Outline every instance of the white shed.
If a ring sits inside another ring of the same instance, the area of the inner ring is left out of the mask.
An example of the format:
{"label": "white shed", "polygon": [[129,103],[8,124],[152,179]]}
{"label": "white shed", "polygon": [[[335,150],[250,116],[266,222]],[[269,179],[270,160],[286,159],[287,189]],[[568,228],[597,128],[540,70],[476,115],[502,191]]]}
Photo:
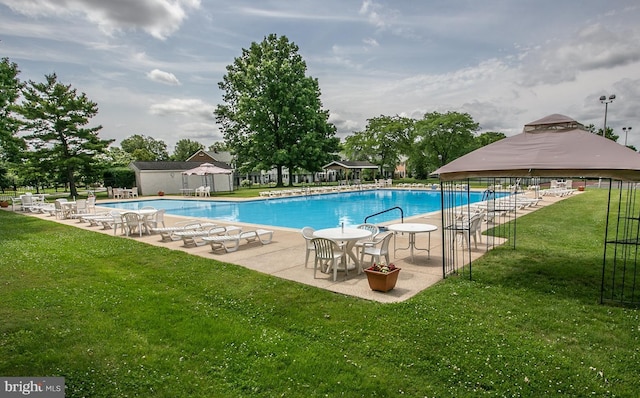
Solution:
{"label": "white shed", "polygon": [[[167,194],[179,194],[183,188],[193,188],[202,185],[202,176],[188,176],[186,181],[183,180],[183,172],[199,166],[204,162],[180,162],[166,161],[144,162],[139,161],[137,162],[132,162],[129,167],[135,172],[136,182],[140,195],[156,195],[160,190]],[[216,191],[231,191],[234,189],[233,184],[233,179],[225,175],[217,175],[213,176]],[[220,162],[214,162],[215,166],[231,170],[228,164]],[[185,181],[188,186],[184,186]]]}

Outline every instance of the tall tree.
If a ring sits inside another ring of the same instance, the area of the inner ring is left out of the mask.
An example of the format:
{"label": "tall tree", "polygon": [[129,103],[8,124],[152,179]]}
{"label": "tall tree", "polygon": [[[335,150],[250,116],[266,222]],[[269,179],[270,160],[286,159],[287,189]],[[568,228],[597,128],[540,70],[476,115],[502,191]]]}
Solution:
{"label": "tall tree", "polygon": [[172,160],[179,161],[185,161],[191,156],[199,150],[204,149],[204,145],[196,141],[188,139],[180,139],[176,144]]}
{"label": "tall tree", "polygon": [[[611,127],[607,127],[606,129],[606,133],[605,138],[609,139],[615,142],[617,142],[620,137],[618,136],[620,135],[615,134],[613,129]],[[592,132],[590,133],[596,134],[602,136],[603,128],[596,129],[595,125],[594,124],[590,124],[586,126],[585,127],[586,130]]]}
{"label": "tall tree", "polygon": [[30,81],[22,91],[24,99],[18,111],[24,119],[24,127],[28,134],[24,137],[37,155],[45,158],[64,175],[72,196],[77,196],[76,179],[76,172],[83,168],[90,167],[96,154],[103,153],[113,140],[100,140],[98,133],[102,126],[84,128],[98,112],[98,105],[87,98],[85,93],[79,94],[69,85],[58,83],[56,73],[49,75],[45,75],[46,82],[40,83]]}
{"label": "tall tree", "polygon": [[402,154],[406,152],[410,146],[410,140],[412,139],[415,120],[409,118],[398,116],[382,116],[369,119],[365,132],[358,132],[353,135],[346,138],[344,146],[344,152],[347,157],[352,160],[366,160],[374,164],[378,165],[381,171],[385,171],[389,174],[393,174]]}
{"label": "tall tree", "polygon": [[209,152],[210,151],[217,152],[224,152],[229,151],[229,149],[227,145],[224,141],[216,141],[208,147]]}
{"label": "tall tree", "polygon": [[13,178],[9,178],[9,174],[13,166],[20,161],[20,156],[26,147],[23,139],[17,136],[19,129],[19,123],[15,116],[16,104],[23,86],[18,77],[19,71],[17,64],[10,62],[8,58],[3,58],[0,62],[0,188],[4,189],[10,186],[13,182]]}
{"label": "tall tree", "polygon": [[479,148],[500,140],[506,138],[506,134],[499,132],[485,132],[475,137],[475,143],[476,141],[475,149]]}
{"label": "tall tree", "polygon": [[169,159],[166,143],[161,140],[157,140],[151,137],[139,134],[135,134],[121,141],[121,148],[126,152],[130,154],[135,161],[164,161]]}
{"label": "tall tree", "polygon": [[[233,64],[227,66],[227,72],[219,86],[223,93],[224,104],[218,105],[214,113],[221,126],[227,144],[236,157],[238,168],[243,171],[277,169],[277,186],[283,186],[283,167],[288,167],[292,174],[297,167],[311,172],[321,170],[322,165],[333,158],[339,147],[339,140],[335,135],[335,127],[328,122],[328,112],[322,110],[318,80],[306,76],[306,64],[298,52],[298,47],[284,36],[270,34],[260,43],[252,43],[249,49],[243,49],[241,56],[235,59]],[[293,184],[291,177],[288,184]]]}
{"label": "tall tree", "polygon": [[474,149],[474,133],[478,130],[479,126],[468,113],[449,112],[445,114],[434,112],[425,114],[423,119],[416,122],[414,146],[409,160],[419,177],[425,177],[436,168],[449,162],[469,152]]}

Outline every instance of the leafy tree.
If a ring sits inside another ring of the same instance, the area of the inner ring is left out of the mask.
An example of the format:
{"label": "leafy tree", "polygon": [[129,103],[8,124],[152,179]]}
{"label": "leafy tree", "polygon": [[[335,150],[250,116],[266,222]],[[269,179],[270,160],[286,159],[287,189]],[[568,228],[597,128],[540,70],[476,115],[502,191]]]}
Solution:
{"label": "leafy tree", "polygon": [[138,161],[161,161],[168,160],[169,157],[166,144],[161,140],[157,140],[151,137],[146,137],[145,135],[135,134],[121,141],[121,148],[132,156],[133,160]]}
{"label": "leafy tree", "polygon": [[425,114],[423,119],[416,122],[414,143],[410,158],[410,162],[416,173],[418,178],[423,178],[436,168],[449,162],[469,152],[474,149],[474,133],[478,130],[479,126],[468,113],[449,112],[445,114],[434,112]]}
{"label": "leafy tree", "polygon": [[48,171],[50,167],[63,173],[70,190],[71,196],[77,196],[76,179],[76,172],[82,168],[88,166],[97,161],[93,157],[99,153],[103,153],[113,140],[100,140],[97,133],[102,127],[83,128],[98,111],[97,104],[89,100],[84,93],[79,95],[71,86],[58,83],[56,73],[45,76],[47,82],[41,83],[30,81],[22,91],[24,99],[18,111],[24,119],[24,127],[27,134],[25,138],[38,157],[45,158],[52,163],[44,166]]}
{"label": "leafy tree", "polygon": [[357,132],[353,135],[346,138],[344,146],[344,153],[351,160],[366,160],[379,166],[381,170],[393,174],[402,154],[406,152],[410,146],[410,141],[413,136],[414,120],[410,118],[395,116],[391,117],[382,115],[375,118],[369,119],[367,126],[364,132]]}
{"label": "leafy tree", "polygon": [[500,132],[485,132],[476,137],[475,138],[476,145],[476,149],[490,144],[498,141],[507,137],[505,134]]}
{"label": "leafy tree", "polygon": [[208,148],[209,151],[218,152],[222,152],[229,151],[229,149],[227,145],[224,141],[218,141],[216,142],[215,142],[211,145]]}
{"label": "leafy tree", "polygon": [[105,153],[98,156],[100,163],[104,165],[106,168],[111,167],[127,167],[134,159],[130,153],[124,151],[122,148],[115,146],[111,146]]}
{"label": "leafy tree", "polygon": [[26,148],[24,140],[17,136],[19,129],[19,123],[14,114],[17,100],[20,96],[20,92],[23,86],[18,77],[19,71],[17,64],[10,62],[8,58],[3,58],[0,62],[0,187],[4,192],[4,189],[10,187],[15,179],[9,177],[12,168],[15,164],[20,162],[20,158],[21,154]]}
{"label": "leafy tree", "polygon": [[[606,133],[605,138],[609,139],[615,142],[617,142],[620,137],[618,135],[614,134],[613,130],[610,126],[606,128]],[[584,127],[592,133],[595,134],[602,136],[603,129],[602,128],[596,129],[595,125],[591,124]]]}
{"label": "leafy tree", "polygon": [[219,86],[223,93],[224,104],[218,105],[214,113],[222,128],[226,143],[237,158],[237,165],[241,172],[256,170],[269,170],[275,167],[277,171],[277,186],[282,186],[283,167],[288,167],[292,174],[297,167],[312,172],[321,170],[322,165],[335,158],[334,154],[339,149],[339,140],[335,135],[335,127],[328,123],[328,112],[322,110],[318,80],[306,76],[306,64],[298,52],[298,47],[284,36],[270,34],[260,43],[252,43],[249,49],[243,49],[240,57],[227,67],[227,72]]}
{"label": "leafy tree", "polygon": [[185,161],[191,156],[198,151],[204,149],[204,145],[200,144],[199,142],[188,139],[182,139],[177,142],[172,159],[176,161]]}

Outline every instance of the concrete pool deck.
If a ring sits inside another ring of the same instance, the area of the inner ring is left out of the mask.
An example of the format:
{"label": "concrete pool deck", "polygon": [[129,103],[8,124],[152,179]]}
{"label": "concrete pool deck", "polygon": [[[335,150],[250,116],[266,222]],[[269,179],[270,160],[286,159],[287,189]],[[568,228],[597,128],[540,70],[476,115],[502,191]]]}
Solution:
{"label": "concrete pool deck", "polygon": [[[443,254],[440,212],[435,212],[430,214],[404,218],[405,222],[432,224],[438,226],[438,231],[431,233],[431,249],[429,259],[425,252],[417,251],[412,262],[408,250],[399,250],[394,258],[393,238],[389,246],[391,262],[402,269],[395,288],[387,293],[372,291],[369,287],[366,275],[350,271],[346,280],[343,272],[339,272],[335,283],[332,275],[319,272],[315,279],[313,269],[313,252],[310,256],[308,269],[304,263],[305,259],[306,243],[299,230],[279,227],[266,227],[274,231],[272,243],[263,245],[256,241],[248,245],[244,240],[236,252],[226,253],[218,251],[214,253],[209,245],[192,248],[187,248],[182,245],[182,241],[160,242],[160,235],[129,236],[115,235],[119,238],[134,239],[152,245],[183,251],[190,254],[242,266],[246,268],[281,278],[328,290],[337,293],[385,303],[400,302],[408,299],[443,279]],[[24,213],[30,215],[80,228],[113,236],[113,230],[106,230],[99,227],[91,227],[86,223],[80,223],[74,219],[57,219],[46,214]],[[561,200],[566,197],[545,196],[536,206],[518,211],[517,216],[521,216]],[[487,237],[483,235],[483,243],[479,242],[476,250],[472,244],[471,256],[472,262],[487,252]],[[248,230],[265,227],[252,224],[232,223],[214,220],[218,225],[236,225]],[[192,218],[165,215],[165,225],[170,226],[178,221]],[[405,248],[408,244],[408,234],[397,234],[397,245]],[[427,234],[419,233],[415,236],[419,247],[425,247],[427,243]],[[98,201],[97,206],[98,211],[110,211],[110,208],[100,208]],[[159,197],[147,197],[143,199],[159,199]],[[387,226],[393,222],[380,223]],[[483,230],[487,227],[483,222]],[[216,197],[207,200],[216,200]]]}

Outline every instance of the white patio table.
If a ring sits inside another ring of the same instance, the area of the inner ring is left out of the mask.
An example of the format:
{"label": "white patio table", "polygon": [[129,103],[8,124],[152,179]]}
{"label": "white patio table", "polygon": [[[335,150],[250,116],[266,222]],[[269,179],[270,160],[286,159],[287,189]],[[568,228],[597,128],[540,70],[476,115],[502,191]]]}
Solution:
{"label": "white patio table", "polygon": [[335,228],[331,228],[316,230],[313,235],[317,237],[329,239],[339,242],[344,242],[345,244],[344,248],[345,252],[353,261],[359,274],[361,269],[361,268],[358,256],[353,250],[357,241],[371,236],[371,231],[355,228],[346,228],[339,227]]}
{"label": "white patio table", "polygon": [[[392,224],[387,226],[387,229],[394,232],[394,258],[396,255],[396,250],[410,250],[411,257],[411,261],[414,262],[414,250],[422,250],[428,252],[428,258],[430,258],[430,238],[431,232],[435,231],[438,229],[436,225],[417,223],[401,223],[397,224]],[[396,237],[397,233],[409,233],[409,245],[405,248],[398,248],[396,244]],[[415,235],[418,233],[428,233],[428,244],[427,248],[420,248],[416,246]]]}

